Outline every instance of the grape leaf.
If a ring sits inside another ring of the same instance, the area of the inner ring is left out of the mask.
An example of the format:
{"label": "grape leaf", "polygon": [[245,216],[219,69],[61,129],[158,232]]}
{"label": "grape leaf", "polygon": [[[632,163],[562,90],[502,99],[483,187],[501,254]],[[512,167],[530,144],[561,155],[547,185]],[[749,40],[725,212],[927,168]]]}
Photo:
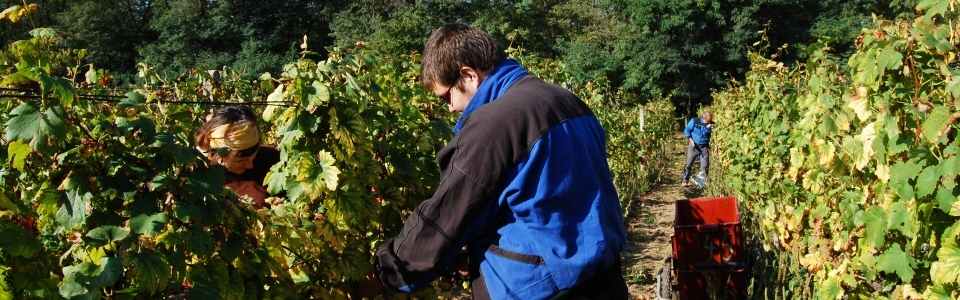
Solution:
{"label": "grape leaf", "polygon": [[938,208],[947,213],[950,213],[953,206],[956,201],[957,203],[957,196],[953,195],[952,189],[948,189],[943,187],[940,187],[937,192],[936,198],[937,200]]}
{"label": "grape leaf", "polygon": [[930,143],[937,143],[942,134],[942,130],[950,116],[949,110],[944,106],[937,105],[925,118],[924,122],[922,123],[923,135]]}
{"label": "grape leaf", "polygon": [[81,299],[97,299],[100,288],[111,286],[119,280],[123,270],[120,259],[115,257],[104,257],[100,259],[98,264],[85,261],[79,264],[63,267],[64,279],[60,286],[60,295],[69,299],[76,299],[83,296]]}
{"label": "grape leaf", "polygon": [[903,55],[894,49],[885,48],[878,51],[877,56],[878,63],[884,67],[889,70],[896,70],[900,68],[902,64]]}
{"label": "grape leaf", "polygon": [[67,108],[71,107],[75,99],[75,94],[76,94],[72,85],[69,81],[63,78],[51,76],[41,73],[40,72],[39,80],[42,90],[46,92],[53,92],[56,97],[60,100],[61,105]]}
{"label": "grape leaf", "polygon": [[940,180],[941,173],[941,169],[938,165],[934,165],[926,168],[922,171],[917,180],[916,189],[916,196],[919,198],[925,197],[932,194],[936,188],[937,184]]}
{"label": "grape leaf", "polygon": [[932,263],[930,269],[930,275],[933,282],[939,285],[943,285],[960,283],[960,248],[957,244],[957,239],[960,234],[960,221],[945,230],[941,238],[943,244],[937,253],[938,260]]}
{"label": "grape leaf", "polygon": [[338,183],[338,177],[341,171],[334,165],[336,162],[332,155],[326,151],[321,151],[318,155],[318,162],[321,168],[321,174],[317,177],[326,186],[328,190],[332,191],[336,190]]}
{"label": "grape leaf", "polygon": [[32,234],[28,232],[18,225],[5,221],[0,221],[0,247],[6,255],[18,258],[27,259],[33,258],[41,249],[40,241],[35,238]]}
{"label": "grape leaf", "polygon": [[5,135],[6,139],[12,141],[14,140],[27,141],[33,149],[38,150],[40,145],[45,142],[50,135],[56,138],[62,137],[65,133],[65,129],[63,119],[63,111],[57,107],[41,112],[31,103],[22,103],[11,111],[8,116],[9,118],[5,124]]}
{"label": "grape leaf", "polygon": [[940,285],[929,285],[928,288],[923,295],[925,297],[922,299],[933,300],[955,300],[950,291],[944,287]]}
{"label": "grape leaf", "polygon": [[133,266],[130,271],[133,275],[134,281],[138,287],[143,288],[149,294],[153,294],[164,290],[170,282],[171,276],[171,270],[169,265],[162,257],[149,253],[140,253],[133,258]]}
{"label": "grape leaf", "polygon": [[151,215],[142,214],[135,217],[130,220],[130,226],[133,233],[149,236],[152,236],[159,232],[167,222],[167,217],[165,213],[159,213]]}
{"label": "grape leaf", "polygon": [[881,207],[870,207],[864,215],[864,224],[866,228],[865,239],[869,245],[874,248],[878,248],[884,244],[886,232],[887,232],[887,216]]}
{"label": "grape leaf", "polygon": [[66,192],[68,201],[63,206],[62,204],[56,214],[56,220],[62,227],[57,229],[60,230],[69,231],[83,224],[87,217],[87,213],[86,208],[88,203],[93,196],[89,193],[82,193],[76,189]]}
{"label": "grape leaf", "polygon": [[835,277],[829,277],[818,290],[818,299],[840,299],[844,295],[844,291],[840,285],[839,279]]}
{"label": "grape leaf", "polygon": [[925,12],[925,16],[929,18],[938,15],[943,15],[949,8],[949,1],[937,0],[922,0],[916,5],[917,10]]}
{"label": "grape leaf", "polygon": [[892,230],[896,229],[901,231],[904,235],[911,238],[915,236],[915,233],[910,230],[912,226],[911,219],[908,211],[904,205],[904,201],[898,201],[900,202],[893,203],[890,208],[888,223],[889,229]]}
{"label": "grape leaf", "polygon": [[23,172],[27,156],[33,151],[28,144],[23,143],[19,141],[13,141],[8,145],[7,158],[8,162],[10,163],[12,167]]}
{"label": "grape leaf", "polygon": [[912,258],[905,253],[901,248],[900,244],[894,243],[891,247],[886,250],[883,254],[878,257],[877,265],[877,269],[884,272],[898,275],[903,282],[910,282],[914,275],[914,271],[911,266]]}
{"label": "grape leaf", "polygon": [[93,244],[98,246],[122,240],[129,236],[130,232],[129,230],[116,226],[108,225],[106,226],[101,226],[89,231],[86,236]]}
{"label": "grape leaf", "polygon": [[146,101],[146,97],[138,91],[131,91],[125,94],[126,97],[117,105],[122,108],[131,107],[136,107],[143,106]]}

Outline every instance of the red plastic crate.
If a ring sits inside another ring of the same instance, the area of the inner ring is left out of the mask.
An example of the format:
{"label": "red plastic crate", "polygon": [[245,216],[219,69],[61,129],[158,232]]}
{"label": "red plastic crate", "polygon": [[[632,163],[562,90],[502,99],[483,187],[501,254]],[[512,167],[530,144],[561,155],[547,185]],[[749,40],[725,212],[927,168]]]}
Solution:
{"label": "red plastic crate", "polygon": [[727,268],[725,269],[716,269],[705,271],[677,271],[678,298],[682,300],[693,299],[746,299],[746,292],[748,285],[748,281],[747,270],[740,268]]}
{"label": "red plastic crate", "polygon": [[674,223],[674,233],[672,241],[674,269],[678,271],[697,271],[718,268],[745,267],[743,244],[743,239],[736,197],[709,197],[676,201],[676,215]]}

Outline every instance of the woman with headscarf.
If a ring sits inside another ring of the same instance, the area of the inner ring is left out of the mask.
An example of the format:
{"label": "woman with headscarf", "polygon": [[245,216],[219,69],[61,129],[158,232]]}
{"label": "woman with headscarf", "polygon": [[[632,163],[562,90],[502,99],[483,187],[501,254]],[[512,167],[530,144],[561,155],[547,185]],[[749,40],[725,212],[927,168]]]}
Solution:
{"label": "woman with headscarf", "polygon": [[210,162],[223,166],[226,170],[226,187],[242,197],[249,197],[257,208],[266,206],[265,199],[269,196],[262,182],[270,168],[279,161],[279,152],[274,148],[262,146],[256,116],[250,108],[245,106],[227,106],[216,110],[209,116],[196,135],[195,140],[198,150],[206,156]]}

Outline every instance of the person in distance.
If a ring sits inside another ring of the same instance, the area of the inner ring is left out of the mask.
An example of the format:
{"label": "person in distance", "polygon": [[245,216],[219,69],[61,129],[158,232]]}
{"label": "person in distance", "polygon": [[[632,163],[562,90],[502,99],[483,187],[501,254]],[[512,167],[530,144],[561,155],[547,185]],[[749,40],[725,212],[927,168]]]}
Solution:
{"label": "person in distance", "polygon": [[460,112],[452,140],[438,155],[442,178],[433,196],[420,204],[407,218],[400,234],[379,246],[376,253],[376,275],[383,287],[393,291],[411,292],[452,271],[462,248],[467,248],[473,299],[549,299],[562,295],[578,299],[627,299],[626,285],[620,270],[620,253],[624,246],[625,232],[621,209],[606,158],[605,132],[586,104],[568,90],[545,82],[531,75],[515,60],[509,59],[489,34],[464,24],[450,24],[434,30],[425,45],[422,66],[422,84],[447,104],[450,111]]}
{"label": "person in distance", "polygon": [[682,178],[682,186],[690,186],[689,182],[691,175],[691,169],[694,162],[699,158],[701,171],[705,183],[707,179],[709,167],[710,147],[710,141],[712,130],[714,126],[711,112],[703,112],[700,118],[691,118],[685,127],[684,134],[688,141],[687,157],[684,166]]}
{"label": "person in distance", "polygon": [[256,208],[265,207],[268,195],[263,184],[264,179],[270,168],[280,160],[279,152],[273,148],[261,145],[261,139],[256,116],[248,106],[226,106],[215,110],[210,114],[195,136],[196,147],[210,162],[223,166],[226,170],[226,187],[242,197],[249,197]]}

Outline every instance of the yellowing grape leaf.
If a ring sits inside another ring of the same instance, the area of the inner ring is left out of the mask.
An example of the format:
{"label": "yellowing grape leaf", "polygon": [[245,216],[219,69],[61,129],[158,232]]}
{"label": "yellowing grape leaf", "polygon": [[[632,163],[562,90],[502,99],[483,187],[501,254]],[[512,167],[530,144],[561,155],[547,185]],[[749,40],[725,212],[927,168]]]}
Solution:
{"label": "yellowing grape leaf", "polygon": [[[267,98],[267,102],[282,102],[284,94],[284,85],[280,83],[275,89]],[[264,110],[262,117],[266,121],[270,122],[274,119],[276,111],[279,107],[276,105],[268,105]]]}
{"label": "yellowing grape leaf", "polygon": [[14,168],[18,170],[23,171],[24,169],[26,158],[32,151],[31,147],[27,144],[16,140],[11,142],[8,146],[7,155],[7,160]]}
{"label": "yellowing grape leaf", "polygon": [[889,166],[883,164],[879,165],[878,165],[875,171],[875,175],[876,175],[878,179],[885,183],[889,181],[890,177],[890,170]]}
{"label": "yellowing grape leaf", "polygon": [[862,150],[856,161],[855,166],[857,170],[863,170],[872,158],[874,154],[873,142],[876,137],[876,122],[872,122],[865,127],[861,133],[856,139],[862,143]]}
{"label": "yellowing grape leaf", "polygon": [[819,147],[820,151],[820,155],[819,162],[821,166],[827,166],[832,163],[835,157],[836,147],[832,142],[823,142],[821,146]]}
{"label": "yellowing grape leaf", "polygon": [[872,112],[869,107],[869,104],[867,98],[867,89],[861,86],[856,89],[856,94],[850,97],[850,101],[847,106],[854,111],[860,121],[865,121],[871,116]]}
{"label": "yellowing grape leaf", "polygon": [[940,285],[954,284],[960,282],[960,249],[957,244],[957,240],[960,229],[960,221],[945,230],[941,238],[943,244],[937,253],[938,260],[931,264],[930,275],[933,282]]}
{"label": "yellowing grape leaf", "polygon": [[326,185],[327,189],[331,191],[336,190],[338,183],[338,177],[341,171],[334,165],[336,162],[333,156],[329,152],[325,151],[320,151],[318,155],[318,160],[319,164],[322,169],[320,176],[317,178],[320,180]]}

